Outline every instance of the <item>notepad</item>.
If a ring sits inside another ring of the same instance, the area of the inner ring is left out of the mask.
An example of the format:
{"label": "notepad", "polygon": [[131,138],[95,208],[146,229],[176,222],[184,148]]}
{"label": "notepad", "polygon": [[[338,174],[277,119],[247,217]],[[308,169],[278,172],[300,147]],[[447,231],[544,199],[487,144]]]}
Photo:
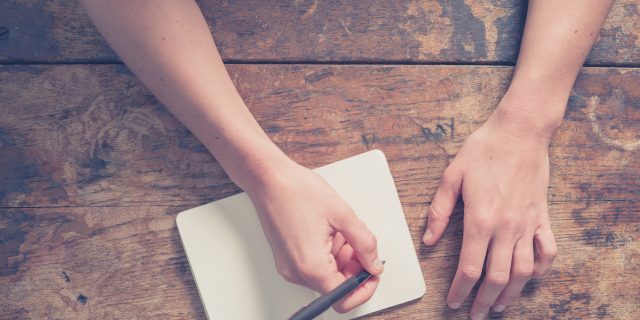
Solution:
{"label": "notepad", "polygon": [[[214,320],[255,319],[286,319],[303,306],[320,295],[312,290],[287,282],[277,272],[271,250],[263,232],[255,210],[248,196],[242,193],[182,212],[177,217],[177,225],[194,278],[208,318]],[[351,319],[420,298],[425,294],[426,287],[409,230],[386,158],[380,150],[374,150],[315,169],[355,211],[377,237],[379,257],[387,262],[374,296],[368,302],[345,314],[340,314],[331,309],[317,319],[331,320]]]}

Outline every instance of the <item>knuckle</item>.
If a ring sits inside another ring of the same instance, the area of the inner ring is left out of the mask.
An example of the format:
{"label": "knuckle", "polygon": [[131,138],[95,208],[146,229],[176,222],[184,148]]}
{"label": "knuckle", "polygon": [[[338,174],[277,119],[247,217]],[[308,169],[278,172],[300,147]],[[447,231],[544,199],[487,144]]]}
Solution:
{"label": "knuckle", "polygon": [[359,220],[354,210],[349,206],[345,204],[345,205],[338,210],[343,218],[347,220],[349,222],[354,223],[353,219],[354,220]]}
{"label": "knuckle", "polygon": [[302,260],[297,263],[297,269],[300,274],[306,278],[312,280],[317,278],[318,276],[317,268],[314,267],[314,264],[309,262],[309,260]]}
{"label": "knuckle", "polygon": [[447,224],[449,220],[449,216],[443,213],[444,212],[443,210],[437,202],[431,202],[433,203],[429,206],[428,215],[428,219],[433,220],[441,221]]}
{"label": "knuckle", "polygon": [[373,252],[377,250],[377,238],[372,234],[374,233],[368,233],[364,240],[363,241],[363,249],[367,252]]}
{"label": "knuckle", "polygon": [[459,270],[461,274],[465,279],[470,280],[476,281],[480,278],[482,271],[481,269],[475,266],[471,265],[464,265],[466,266],[461,266]]}
{"label": "knuckle", "polygon": [[514,234],[519,233],[522,227],[520,223],[514,219],[510,218],[506,218],[502,220],[500,224],[500,228],[509,234]]}
{"label": "knuckle", "polygon": [[492,233],[494,229],[494,225],[492,221],[491,220],[487,218],[481,217],[482,218],[477,218],[470,220],[470,221],[472,225],[472,229],[476,234],[480,236],[485,237],[491,236]]}
{"label": "knuckle", "polygon": [[296,277],[294,272],[293,271],[290,267],[278,266],[277,269],[277,271],[286,281],[291,282],[295,281]]}
{"label": "knuckle", "polygon": [[487,283],[496,286],[501,286],[499,287],[505,286],[509,281],[509,274],[506,272],[492,272],[488,274],[486,279]]}
{"label": "knuckle", "polygon": [[355,223],[358,223],[358,219],[354,219],[356,216],[354,211],[349,207],[345,205],[334,212],[338,214],[333,215],[333,218],[337,225],[343,225],[341,226],[351,225]]}
{"label": "knuckle", "polygon": [[528,280],[532,277],[534,269],[533,265],[529,264],[527,265],[523,265],[514,267],[513,274],[514,278]]}
{"label": "knuckle", "polygon": [[547,249],[546,249],[544,253],[543,254],[545,258],[551,261],[553,261],[556,257],[558,253],[558,250],[556,245],[555,242]]}

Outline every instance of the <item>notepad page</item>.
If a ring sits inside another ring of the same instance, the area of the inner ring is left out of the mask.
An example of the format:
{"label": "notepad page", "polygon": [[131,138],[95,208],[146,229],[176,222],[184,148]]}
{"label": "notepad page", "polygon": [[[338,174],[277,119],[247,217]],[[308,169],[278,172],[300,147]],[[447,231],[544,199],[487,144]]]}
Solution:
{"label": "notepad page", "polygon": [[[270,248],[261,228],[259,220],[248,196],[243,193],[180,213],[177,222],[181,238],[208,318],[217,320],[236,319],[285,319],[319,295],[312,290],[286,282],[277,272]],[[422,297],[425,292],[425,284],[413,244],[392,177],[383,153],[376,149],[320,168],[316,170],[354,210],[377,237],[380,257],[387,262],[379,286],[371,300],[347,314],[339,314],[332,310],[327,311],[320,319],[331,320],[351,319]]]}

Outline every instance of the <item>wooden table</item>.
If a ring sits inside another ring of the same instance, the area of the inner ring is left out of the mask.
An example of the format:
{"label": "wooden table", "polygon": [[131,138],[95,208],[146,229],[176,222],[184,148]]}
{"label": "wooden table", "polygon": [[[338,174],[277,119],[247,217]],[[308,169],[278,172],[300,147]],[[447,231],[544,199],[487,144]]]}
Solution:
{"label": "wooden table", "polygon": [[[155,100],[106,45],[75,1],[1,1],[0,6],[0,293],[0,319],[201,319],[205,317],[174,222],[179,211],[240,192],[204,147]],[[388,158],[424,273],[428,293],[418,301],[375,315],[371,319],[468,318],[469,300],[459,312],[446,309],[445,298],[457,264],[461,235],[461,211],[458,207],[441,243],[433,249],[421,245],[426,210],[442,173],[467,136],[489,116],[508,85],[517,54],[527,4],[520,1],[355,1],[349,5],[336,1],[249,1],[203,1],[201,5],[234,81],[263,128],[288,155],[306,166],[316,167],[371,149],[382,149]],[[599,318],[640,319],[640,279],[640,3],[632,0],[618,0],[573,90],[563,124],[551,146],[550,216],[560,252],[550,276],[527,284],[522,297],[502,315],[492,313],[491,318]]]}

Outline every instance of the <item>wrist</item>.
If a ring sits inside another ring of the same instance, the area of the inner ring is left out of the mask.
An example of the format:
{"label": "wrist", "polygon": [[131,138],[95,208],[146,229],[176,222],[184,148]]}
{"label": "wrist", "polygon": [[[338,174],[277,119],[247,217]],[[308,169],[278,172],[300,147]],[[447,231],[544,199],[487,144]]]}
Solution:
{"label": "wrist", "polygon": [[246,192],[251,195],[266,189],[285,171],[297,164],[282,152],[276,145],[269,141],[269,143],[265,143],[258,146],[244,157],[238,160],[238,164],[243,167],[241,170],[236,170],[235,174],[230,178]]}
{"label": "wrist", "polygon": [[518,61],[508,91],[517,96],[523,96],[529,99],[552,105],[566,105],[568,99],[579,69],[565,68],[542,67],[538,64],[526,63]]}
{"label": "wrist", "polygon": [[553,136],[562,122],[566,101],[562,101],[548,96],[543,93],[518,90],[510,88],[505,95],[488,121],[502,131],[510,135],[525,141],[540,144],[549,144]]}

